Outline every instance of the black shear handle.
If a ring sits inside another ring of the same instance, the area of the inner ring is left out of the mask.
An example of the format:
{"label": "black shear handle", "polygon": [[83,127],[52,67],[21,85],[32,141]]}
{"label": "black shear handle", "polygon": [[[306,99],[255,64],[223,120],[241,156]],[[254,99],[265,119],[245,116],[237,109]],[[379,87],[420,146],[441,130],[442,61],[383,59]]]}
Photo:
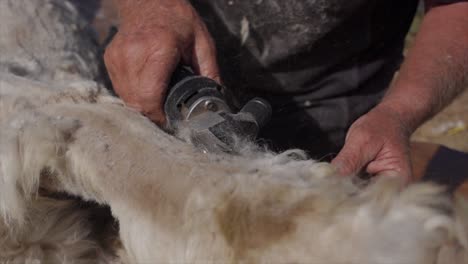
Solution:
{"label": "black shear handle", "polygon": [[175,70],[172,75],[171,78],[169,85],[169,90],[175,85],[181,81],[189,77],[192,77],[196,75],[191,68],[187,66],[179,65]]}

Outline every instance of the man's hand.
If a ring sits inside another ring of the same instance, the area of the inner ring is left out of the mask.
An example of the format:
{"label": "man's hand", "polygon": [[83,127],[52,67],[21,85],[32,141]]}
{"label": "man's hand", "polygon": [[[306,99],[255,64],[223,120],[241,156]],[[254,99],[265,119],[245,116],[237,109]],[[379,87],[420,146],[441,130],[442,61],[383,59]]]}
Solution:
{"label": "man's hand", "polygon": [[196,73],[220,81],[214,45],[209,33],[204,24],[191,5],[185,0],[143,0],[139,1],[125,0],[117,0],[121,18],[121,25],[118,32],[106,50],[104,58],[107,69],[115,90],[120,97],[125,101],[127,105],[143,113],[153,121],[161,125],[165,122],[165,116],[163,110],[165,95],[172,73],[181,61],[185,64],[192,66]]}
{"label": "man's hand", "polygon": [[372,175],[393,175],[402,176],[409,180],[411,179],[411,170],[409,154],[409,136],[415,129],[431,116],[439,111],[468,86],[468,79],[465,74],[468,70],[468,1],[456,1],[452,4],[445,4],[451,1],[437,1],[427,0],[428,11],[421,24],[420,30],[397,76],[380,104],[353,124],[348,132],[345,146],[332,163],[344,174],[350,175],[364,169]]}
{"label": "man's hand", "polygon": [[403,121],[399,114],[383,106],[378,106],[365,115],[358,119],[349,129],[344,147],[338,155],[332,162],[338,169],[341,175],[353,175],[363,170],[372,175],[387,176],[399,176],[404,177],[407,181],[411,180],[412,174],[409,149],[409,141],[410,131]]}

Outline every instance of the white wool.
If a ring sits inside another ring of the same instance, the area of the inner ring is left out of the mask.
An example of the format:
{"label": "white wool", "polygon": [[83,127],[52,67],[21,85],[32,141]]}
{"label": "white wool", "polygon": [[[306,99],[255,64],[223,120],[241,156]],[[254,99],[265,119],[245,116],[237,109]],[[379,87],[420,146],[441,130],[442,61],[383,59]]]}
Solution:
{"label": "white wool", "polygon": [[[83,198],[109,204],[120,225],[120,235],[125,249],[123,253],[132,262],[207,262],[229,261],[275,263],[295,262],[358,263],[431,263],[437,259],[439,251],[451,256],[449,249],[455,247],[458,255],[466,250],[465,209],[456,206],[441,188],[427,184],[414,184],[403,190],[396,179],[379,179],[365,187],[354,185],[351,179],[336,177],[330,164],[299,158],[295,151],[278,154],[261,151],[249,151],[247,156],[213,155],[200,153],[190,145],[167,134],[136,113],[111,100],[92,103],[89,96],[73,95],[73,104],[65,96],[62,103],[57,97],[51,104],[20,103],[21,108],[4,115],[1,124],[3,134],[12,136],[2,142],[0,150],[3,183],[0,192],[1,201],[17,201],[2,204],[4,219],[20,220],[36,202],[38,183],[54,191],[66,192]],[[3,105],[13,104],[14,98],[1,100]],[[6,157],[16,165],[5,166]],[[46,168],[49,176],[39,178]]]}
{"label": "white wool", "polygon": [[[249,143],[238,143],[242,154],[237,156],[204,154],[189,144],[166,133],[138,113],[125,107],[120,100],[113,98],[95,81],[95,55],[87,53],[90,43],[84,35],[73,29],[74,25],[80,25],[80,19],[68,1],[47,0],[29,1],[0,1],[0,19],[7,18],[12,20],[0,25],[0,163],[0,263],[86,263],[90,262],[149,263],[271,263],[386,264],[467,263],[468,237],[468,210],[465,200],[450,198],[441,187],[429,184],[414,184],[404,189],[397,179],[385,178],[375,179],[366,186],[351,179],[337,176],[330,164],[309,160],[299,149],[276,154]],[[119,236],[123,247],[114,244],[112,250],[120,252],[118,260],[106,253],[96,237],[88,209],[80,208],[76,201],[62,201],[48,197],[41,191],[48,193],[64,193],[86,200],[110,206],[113,215],[119,222]],[[20,49],[13,48],[15,30],[26,31],[19,39],[28,43]],[[41,23],[32,23],[39,34],[31,34],[30,25],[37,13]]]}
{"label": "white wool", "polygon": [[35,80],[61,82],[66,82],[76,79],[83,79],[94,80],[98,74],[98,65],[95,61],[97,57],[97,48],[87,31],[85,19],[79,17],[79,13],[68,0],[1,0],[0,5],[0,16],[1,20],[0,27],[0,55],[0,71],[5,72]]}
{"label": "white wool", "polygon": [[83,263],[96,260],[94,256],[98,254],[97,245],[91,240],[90,236],[91,226],[87,218],[88,214],[83,210],[79,208],[78,203],[71,201],[60,201],[44,198],[37,198],[33,206],[26,208],[25,221],[21,226],[6,225],[0,221],[0,263]]}

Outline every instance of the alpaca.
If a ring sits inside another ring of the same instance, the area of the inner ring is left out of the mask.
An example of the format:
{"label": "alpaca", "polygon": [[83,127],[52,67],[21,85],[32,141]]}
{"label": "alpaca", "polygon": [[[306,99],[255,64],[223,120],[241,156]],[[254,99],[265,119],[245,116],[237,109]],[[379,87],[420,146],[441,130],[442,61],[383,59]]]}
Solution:
{"label": "alpaca", "polygon": [[[0,18],[9,21],[0,25],[0,165],[0,263],[225,263],[318,263],[341,264],[350,263],[379,264],[468,263],[468,206],[461,198],[451,197],[442,187],[427,183],[412,184],[404,189],[397,178],[378,178],[368,182],[338,176],[330,164],[310,160],[299,150],[274,153],[256,147],[254,143],[246,143],[239,156],[202,153],[191,144],[167,133],[111,95],[98,81],[97,50],[76,10],[66,0],[0,1]],[[92,207],[82,206],[83,202],[107,206],[118,223],[117,242],[106,244],[99,238]]]}

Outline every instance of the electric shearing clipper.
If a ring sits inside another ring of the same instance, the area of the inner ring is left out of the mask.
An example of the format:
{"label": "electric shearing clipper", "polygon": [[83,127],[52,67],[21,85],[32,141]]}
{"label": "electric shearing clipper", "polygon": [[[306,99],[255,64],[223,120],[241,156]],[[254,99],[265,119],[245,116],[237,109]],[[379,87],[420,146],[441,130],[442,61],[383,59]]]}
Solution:
{"label": "electric shearing clipper", "polygon": [[227,89],[213,80],[205,77],[196,75],[187,67],[178,67],[173,76],[169,88],[164,107],[167,119],[167,125],[170,130],[174,131],[179,127],[180,123],[189,128],[191,141],[204,152],[221,153],[219,152],[237,153],[235,147],[239,140],[248,139],[252,140],[256,138],[260,129],[269,121],[272,111],[270,104],[262,98],[254,98],[249,101],[238,111],[233,111],[232,97]]}

